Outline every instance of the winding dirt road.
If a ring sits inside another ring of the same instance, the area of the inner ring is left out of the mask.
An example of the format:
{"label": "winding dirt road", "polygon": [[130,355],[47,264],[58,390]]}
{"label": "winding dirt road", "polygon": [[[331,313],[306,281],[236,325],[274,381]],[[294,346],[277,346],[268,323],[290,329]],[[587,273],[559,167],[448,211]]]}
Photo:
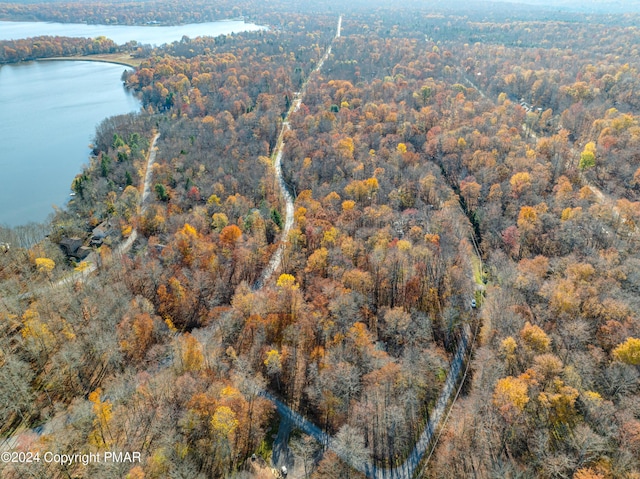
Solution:
{"label": "winding dirt road", "polygon": [[[60,279],[45,287],[40,287],[36,289],[18,296],[21,299],[27,299],[44,292],[72,285],[79,281],[84,282],[88,281],[90,275],[98,269],[98,253],[93,250],[86,259],[87,266],[79,271],[75,271],[64,278]],[[157,153],[156,143],[161,134],[156,133],[150,145],[147,160],[145,171],[145,178],[142,187],[142,194],[139,199],[138,206],[139,212],[143,214],[146,209],[146,202],[150,193],[150,188],[152,172],[152,166],[155,161]],[[138,235],[137,230],[133,229],[130,235],[122,242],[118,244],[112,252],[113,256],[120,258],[129,251],[136,240]]]}
{"label": "winding dirt road", "polygon": [[435,407],[431,413],[428,423],[413,449],[403,464],[397,467],[390,469],[379,468],[370,461],[359,463],[354,463],[349,455],[344,454],[344,450],[336,447],[335,440],[320,428],[295,411],[266,391],[259,394],[272,402],[281,418],[291,422],[294,426],[306,434],[311,436],[326,448],[332,450],[346,463],[354,469],[364,474],[371,479],[411,479],[427,451],[447,412],[451,397],[454,392],[460,375],[469,344],[471,334],[469,326],[465,325],[463,329],[462,336],[453,359],[444,385]]}
{"label": "winding dirt road", "polygon": [[[296,92],[294,98],[284,119],[272,157],[279,190],[285,202],[285,216],[284,225],[282,229],[280,243],[267,266],[263,271],[259,279],[252,288],[257,291],[264,286],[279,267],[282,261],[282,256],[287,245],[286,242],[294,221],[294,199],[287,186],[282,173],[282,156],[285,145],[283,140],[285,132],[290,130],[289,116],[298,110],[305,94],[309,78],[314,74],[319,72],[331,52],[332,43],[330,44],[318,63],[302,86],[299,92]],[[338,22],[337,30],[334,39],[340,37],[342,18],[340,15]]]}
{"label": "winding dirt road", "polygon": [[[370,461],[362,463],[354,463],[337,447],[333,438],[271,394],[266,391],[259,393],[274,404],[279,415],[305,433],[313,437],[325,447],[334,451],[351,467],[372,479],[411,479],[430,445],[434,439],[434,435],[446,417],[447,409],[457,385],[471,340],[470,327],[465,324],[462,330],[461,338],[451,363],[444,386],[422,434],[404,463],[396,468],[388,469],[379,468]],[[294,223],[294,199],[287,187],[282,174],[282,156],[285,145],[283,139],[285,132],[291,128],[288,119],[290,114],[297,111],[306,91],[307,81],[295,97],[282,125],[272,158],[279,189],[285,203],[285,217],[280,243],[267,266],[253,288],[255,290],[262,288],[280,266],[288,235]],[[145,212],[151,189],[152,166],[156,157],[156,143],[160,135],[156,134],[150,146],[139,209],[141,214]],[[89,274],[97,269],[95,260],[90,266],[53,284],[54,288],[80,281],[86,281]],[[137,238],[137,231],[133,230],[130,236],[113,250],[113,255],[120,256],[128,252]],[[329,45],[325,53],[311,73],[318,73],[331,52],[332,45]],[[19,435],[6,439],[1,450],[11,449]],[[335,38],[339,38],[341,33],[342,15],[338,21]],[[51,420],[46,426],[51,426]]]}
{"label": "winding dirt road", "polygon": [[[57,281],[45,288],[40,288],[34,291],[20,295],[19,299],[27,299],[42,292],[61,288],[68,285],[72,285],[79,281],[84,282],[88,281],[91,274],[97,270],[97,257],[96,252],[92,252],[88,257],[89,265],[81,271],[74,272],[68,276]],[[5,452],[14,450],[23,435],[38,435],[49,434],[66,421],[66,415],[62,414],[51,419],[37,429],[37,432],[31,429],[14,434],[4,439],[0,444],[0,452]],[[142,194],[138,203],[138,208],[141,214],[146,210],[146,202],[149,196],[152,173],[152,166],[155,161],[157,153],[156,143],[161,134],[156,133],[150,145],[145,170],[145,178],[142,187]],[[119,258],[129,251],[137,238],[137,231],[134,229],[126,240],[118,245],[114,250],[112,254]]]}
{"label": "winding dirt road", "polygon": [[[373,479],[411,479],[428,449],[448,412],[447,407],[456,388],[470,343],[471,337],[470,327],[466,323],[462,330],[461,338],[451,363],[444,386],[435,407],[431,412],[428,422],[422,434],[404,463],[396,468],[388,469],[379,468],[370,461],[362,463],[354,463],[339,448],[335,448],[335,440],[320,428],[292,409],[267,391],[260,394],[272,402],[281,418],[315,439],[325,447],[333,451],[354,469]],[[269,264],[254,287],[256,290],[262,288],[280,265],[286,244],[285,240],[293,224],[294,205],[292,197],[283,179],[281,161],[284,146],[283,137],[285,132],[290,129],[288,118],[291,113],[297,111],[306,91],[307,83],[306,81],[295,97],[282,125],[274,155],[274,166],[280,191],[285,201],[285,223],[280,244]],[[280,459],[285,445],[274,444],[273,463],[280,467]],[[325,53],[312,73],[318,72],[330,54],[332,45],[329,45]],[[340,15],[335,38],[340,37],[342,20]]]}
{"label": "winding dirt road", "polygon": [[[279,188],[282,196],[285,202],[285,216],[284,225],[282,229],[280,243],[267,266],[263,271],[259,279],[252,289],[257,290],[261,289],[279,267],[282,261],[282,257],[286,246],[286,240],[293,225],[294,219],[294,200],[285,183],[282,173],[282,167],[281,163],[284,145],[283,138],[284,132],[289,130],[289,123],[285,120],[282,125],[281,129],[274,153],[274,167]],[[296,98],[288,112],[286,119],[292,111],[295,111],[294,106],[300,104],[300,98]]]}

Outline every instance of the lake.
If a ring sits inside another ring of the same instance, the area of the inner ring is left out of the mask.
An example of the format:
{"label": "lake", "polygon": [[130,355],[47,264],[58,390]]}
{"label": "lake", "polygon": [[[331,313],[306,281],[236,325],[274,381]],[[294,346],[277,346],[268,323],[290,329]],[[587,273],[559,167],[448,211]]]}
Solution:
{"label": "lake", "polygon": [[[106,117],[140,110],[140,102],[124,88],[120,79],[125,67],[106,63],[75,61],[47,61],[0,66],[0,225],[14,226],[32,221],[44,221],[53,210],[52,205],[64,206],[69,198],[71,181],[88,161],[90,152],[89,145],[93,140],[96,126]],[[158,26],[120,26],[61,24],[30,22],[0,22],[0,39],[45,35],[92,36],[104,35],[121,44],[134,39],[140,43],[160,44],[180,39],[184,36],[217,35],[264,28],[239,21],[226,21],[172,27]]]}
{"label": "lake", "polygon": [[94,38],[98,36],[105,36],[113,40],[118,44],[123,44],[129,41],[134,40],[142,44],[160,45],[180,40],[184,35],[193,38],[200,36],[218,36],[238,32],[263,30],[265,27],[238,20],[225,21],[173,26],[140,26],[71,24],[36,22],[16,22],[0,21],[0,40],[11,40],[46,35],[54,36],[85,37]]}
{"label": "lake", "polygon": [[43,221],[52,210],[52,204],[63,206],[69,198],[71,182],[83,164],[88,162],[89,148],[97,124],[106,117],[138,110],[141,105],[134,96],[125,90],[120,78],[125,67],[106,63],[66,61],[52,62],[36,62],[0,66],[0,223],[13,226],[31,221]]}

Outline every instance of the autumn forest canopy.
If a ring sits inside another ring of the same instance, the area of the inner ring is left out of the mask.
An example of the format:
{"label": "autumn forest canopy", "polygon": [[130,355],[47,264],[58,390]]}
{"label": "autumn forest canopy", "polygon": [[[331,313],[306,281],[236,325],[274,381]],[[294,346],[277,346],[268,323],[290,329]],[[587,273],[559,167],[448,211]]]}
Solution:
{"label": "autumn forest canopy", "polygon": [[[472,3],[469,9],[412,1],[389,5],[243,1],[150,2],[0,3],[1,19],[122,24],[202,22],[242,16],[268,29],[217,37],[186,38],[160,47],[116,44],[110,40],[43,37],[0,42],[0,64],[48,57],[115,53],[134,56],[141,64],[121,79],[144,103],[141,112],[105,119],[97,129],[88,166],[70,181],[74,195],[67,208],[57,211],[44,239],[26,229],[0,229],[0,428],[4,450],[71,452],[141,451],[140,463],[1,464],[0,477],[275,478],[267,465],[279,456],[302,478],[365,477],[359,464],[387,470],[406,464],[443,396],[449,420],[436,422],[438,435],[411,471],[424,478],[508,478],[639,479],[640,470],[640,17],[633,13],[599,13],[513,4]],[[315,430],[292,424],[283,406],[305,417]],[[76,240],[89,254],[69,253]],[[323,432],[333,438],[329,447],[317,440]]]}

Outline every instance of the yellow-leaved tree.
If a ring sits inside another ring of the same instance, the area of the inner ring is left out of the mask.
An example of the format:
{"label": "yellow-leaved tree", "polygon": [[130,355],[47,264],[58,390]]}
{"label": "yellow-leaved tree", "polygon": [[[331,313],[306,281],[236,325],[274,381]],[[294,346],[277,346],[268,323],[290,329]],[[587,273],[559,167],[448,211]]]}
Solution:
{"label": "yellow-leaved tree", "polygon": [[180,340],[180,355],[182,362],[182,367],[184,371],[197,371],[201,370],[204,364],[204,356],[202,351],[202,347],[199,341],[189,333],[186,333]]}
{"label": "yellow-leaved tree", "polygon": [[298,289],[299,286],[296,284],[295,276],[285,273],[280,275],[276,283],[279,288],[285,289],[291,289],[293,290]]}
{"label": "yellow-leaved tree", "polygon": [[626,341],[617,346],[613,351],[614,358],[624,363],[637,366],[640,365],[640,339],[631,337],[628,337]]}
{"label": "yellow-leaved tree", "polygon": [[239,423],[233,410],[226,406],[218,406],[216,409],[211,420],[212,431],[219,437],[228,438],[236,429]]}
{"label": "yellow-leaved tree", "polygon": [[594,142],[590,142],[585,145],[585,147],[580,157],[579,168],[582,170],[593,168],[596,164],[596,146]]}
{"label": "yellow-leaved tree", "polygon": [[516,340],[510,336],[501,341],[500,354],[510,371],[515,371],[516,369],[518,357],[516,353],[518,346]]}
{"label": "yellow-leaved tree", "polygon": [[94,427],[89,436],[89,442],[98,447],[108,447],[112,441],[111,433],[109,428],[112,418],[112,403],[108,401],[102,401],[101,396],[103,391],[99,388],[89,394],[89,400],[93,405],[92,409],[95,416],[93,423]]}
{"label": "yellow-leaved tree", "polygon": [[143,469],[140,466],[136,466],[130,470],[126,477],[126,479],[145,479],[146,476]]}
{"label": "yellow-leaved tree", "polygon": [[510,183],[513,195],[518,198],[526,192],[531,188],[531,178],[529,172],[518,172],[513,175],[510,180]]}
{"label": "yellow-leaved tree", "polygon": [[325,247],[321,247],[312,253],[309,257],[307,261],[307,265],[304,272],[317,272],[322,275],[326,275],[327,264],[328,256],[328,251]]}
{"label": "yellow-leaved tree", "polygon": [[528,386],[525,381],[516,377],[509,376],[499,380],[496,385],[493,396],[493,403],[504,417],[511,420],[524,411],[524,409],[530,399],[528,395]]}
{"label": "yellow-leaved tree", "polygon": [[55,268],[55,262],[49,258],[44,257],[40,257],[35,259],[36,267],[38,271],[47,275]]}
{"label": "yellow-leaved tree", "polygon": [[34,302],[34,304],[23,313],[23,327],[21,332],[23,337],[27,342],[27,344],[32,344],[36,349],[38,353],[43,359],[54,348],[56,340],[47,323],[42,321]]}
{"label": "yellow-leaved tree", "polygon": [[282,369],[282,363],[281,354],[277,350],[274,349],[267,351],[266,358],[264,361],[264,365],[266,366],[267,370],[267,374],[271,375],[275,375],[280,373]]}
{"label": "yellow-leaved tree", "polygon": [[538,216],[536,211],[533,207],[527,206],[523,206],[520,210],[517,221],[518,228],[525,232],[532,231],[538,223]]}
{"label": "yellow-leaved tree", "polygon": [[520,333],[520,335],[526,345],[533,350],[540,353],[548,351],[551,341],[545,332],[539,327],[528,322],[527,321]]}
{"label": "yellow-leaved tree", "polygon": [[556,427],[562,424],[574,424],[577,417],[577,413],[575,409],[575,402],[579,395],[579,393],[575,388],[565,385],[561,379],[556,378],[548,388],[539,394],[538,401],[543,411],[547,413],[548,417],[547,422]]}

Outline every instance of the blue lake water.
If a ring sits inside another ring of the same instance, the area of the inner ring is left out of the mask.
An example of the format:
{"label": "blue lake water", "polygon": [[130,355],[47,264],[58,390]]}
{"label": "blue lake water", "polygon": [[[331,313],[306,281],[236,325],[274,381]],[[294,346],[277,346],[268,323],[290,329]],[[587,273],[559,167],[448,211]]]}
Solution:
{"label": "blue lake water", "polygon": [[[64,206],[69,198],[71,181],[88,160],[96,126],[106,117],[140,110],[140,102],[122,86],[121,76],[125,66],[104,63],[73,61],[48,61],[0,66],[0,225],[14,226],[32,221],[44,221],[53,211],[52,205]],[[92,36],[105,35],[120,44],[132,40],[142,43],[160,44],[181,39],[183,35],[191,37],[202,35],[217,35],[264,28],[239,21],[226,21],[172,27],[156,26],[121,26],[58,24],[34,22],[0,22],[0,39],[21,38],[43,35]]]}
{"label": "blue lake water", "polygon": [[0,21],[0,40],[10,40],[44,35],[94,38],[98,36],[105,36],[113,40],[118,44],[123,44],[129,41],[134,40],[142,44],[160,45],[179,40],[184,36],[192,38],[199,36],[214,36],[230,34],[236,32],[261,30],[265,27],[237,20],[224,21],[173,26],[140,26],[71,24],[36,22],[16,22]]}
{"label": "blue lake water", "polygon": [[140,105],[137,99],[124,89],[120,78],[125,67],[106,63],[65,61],[55,62],[34,62],[0,67],[0,223],[12,226],[32,221],[43,221],[53,210],[52,205],[63,206],[69,198],[70,184],[88,158],[96,125],[105,117],[139,110]]}

